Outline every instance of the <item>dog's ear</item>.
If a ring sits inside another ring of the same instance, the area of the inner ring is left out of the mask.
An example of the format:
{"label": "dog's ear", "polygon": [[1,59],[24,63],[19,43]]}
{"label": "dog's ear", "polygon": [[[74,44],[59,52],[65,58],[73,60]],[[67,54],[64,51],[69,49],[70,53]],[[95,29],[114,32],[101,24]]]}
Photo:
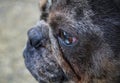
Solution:
{"label": "dog's ear", "polygon": [[39,0],[39,6],[41,14],[40,20],[41,19],[42,19],[46,21],[48,14],[52,4],[53,0]]}

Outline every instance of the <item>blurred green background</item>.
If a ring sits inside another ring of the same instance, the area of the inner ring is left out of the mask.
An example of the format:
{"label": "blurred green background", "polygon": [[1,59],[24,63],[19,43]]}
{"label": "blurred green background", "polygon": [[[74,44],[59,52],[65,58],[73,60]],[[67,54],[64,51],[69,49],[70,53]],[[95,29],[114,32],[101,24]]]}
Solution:
{"label": "blurred green background", "polygon": [[24,60],[22,54],[22,52],[24,48],[27,38],[27,36],[26,34],[28,29],[36,23],[39,19],[39,13],[38,4],[38,0],[0,0],[0,83],[37,83],[35,79],[34,79],[26,68],[24,64]]}

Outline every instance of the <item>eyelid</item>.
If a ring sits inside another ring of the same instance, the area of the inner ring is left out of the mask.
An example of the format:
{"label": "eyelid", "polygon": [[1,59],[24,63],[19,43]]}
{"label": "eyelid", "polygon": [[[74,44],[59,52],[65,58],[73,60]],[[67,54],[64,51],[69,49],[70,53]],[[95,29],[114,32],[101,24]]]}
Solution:
{"label": "eyelid", "polygon": [[61,29],[60,28],[58,35],[62,33],[67,36],[70,37],[72,37],[72,35],[66,31],[65,31]]}

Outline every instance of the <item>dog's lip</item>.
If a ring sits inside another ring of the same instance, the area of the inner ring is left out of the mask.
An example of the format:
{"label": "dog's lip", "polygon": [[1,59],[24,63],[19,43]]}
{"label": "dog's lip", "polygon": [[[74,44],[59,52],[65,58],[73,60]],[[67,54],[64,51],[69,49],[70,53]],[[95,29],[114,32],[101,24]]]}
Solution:
{"label": "dog's lip", "polygon": [[[44,68],[43,69],[41,69],[41,71],[40,70],[37,70],[38,71],[38,74],[40,78],[41,75],[44,76],[43,78],[45,78],[46,80],[49,79],[50,82],[54,82],[54,81],[57,81],[58,78],[59,80],[62,79],[64,81],[64,80],[67,80],[67,78],[66,76],[60,67],[58,68],[58,67],[55,67],[56,68],[56,70],[59,70],[55,72],[55,70],[53,69],[49,71],[49,70],[47,70],[47,68],[45,68],[45,71],[43,70]],[[36,49],[35,48],[31,46],[29,40],[27,41],[26,45],[23,51],[23,56],[25,61],[28,60],[28,56],[31,56],[29,52],[31,52],[31,51],[36,51]],[[53,65],[49,64],[49,66],[51,66],[52,67],[53,66],[53,68],[54,68],[55,65],[54,65],[54,63],[56,63],[57,64],[57,62],[53,62]],[[43,65],[47,67],[47,62],[44,63],[45,65]],[[61,75],[59,74],[61,72]],[[50,73],[52,73],[51,75]],[[49,73],[47,74],[47,73]],[[43,57],[44,58],[44,57]],[[59,66],[59,65],[58,65]],[[49,69],[49,68],[48,68]],[[51,68],[50,68],[51,69]],[[49,75],[48,74],[49,74]],[[58,75],[59,74],[59,75]],[[48,76],[47,76],[48,75]]]}
{"label": "dog's lip", "polygon": [[[63,81],[67,81],[67,79],[65,75],[62,71],[60,71],[56,73],[53,72],[52,74],[48,71],[46,71],[42,72],[44,71],[39,71],[39,75],[41,78],[41,75],[45,77],[42,78],[45,78],[49,81],[51,82],[49,83],[54,82]],[[60,73],[61,73],[61,74],[60,75]]]}

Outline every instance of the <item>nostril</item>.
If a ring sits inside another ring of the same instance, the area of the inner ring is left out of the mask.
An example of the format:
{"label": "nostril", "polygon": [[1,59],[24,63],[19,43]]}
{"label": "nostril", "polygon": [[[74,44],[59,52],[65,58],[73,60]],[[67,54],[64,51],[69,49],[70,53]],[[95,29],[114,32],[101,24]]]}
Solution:
{"label": "nostril", "polygon": [[30,44],[34,47],[37,48],[42,45],[40,41],[36,40],[30,40]]}
{"label": "nostril", "polygon": [[33,47],[37,48],[41,45],[42,35],[36,28],[33,28],[28,31],[28,36],[30,43]]}

